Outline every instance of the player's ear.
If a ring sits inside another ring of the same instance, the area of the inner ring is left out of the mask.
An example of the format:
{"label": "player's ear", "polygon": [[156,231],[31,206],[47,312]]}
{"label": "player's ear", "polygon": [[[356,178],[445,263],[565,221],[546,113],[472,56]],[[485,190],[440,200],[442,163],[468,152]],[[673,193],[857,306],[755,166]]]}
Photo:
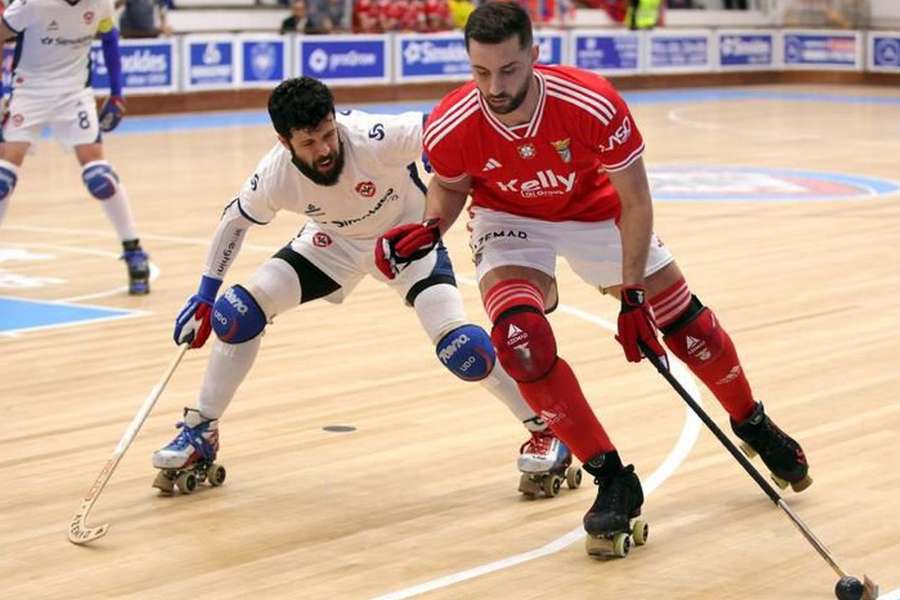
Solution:
{"label": "player's ear", "polygon": [[282,145],[285,149],[292,150],[292,149],[288,140],[282,136],[281,135],[277,135],[278,140]]}
{"label": "player's ear", "polygon": [[540,54],[540,47],[538,44],[534,44],[531,49],[531,59],[532,65],[537,64]]}

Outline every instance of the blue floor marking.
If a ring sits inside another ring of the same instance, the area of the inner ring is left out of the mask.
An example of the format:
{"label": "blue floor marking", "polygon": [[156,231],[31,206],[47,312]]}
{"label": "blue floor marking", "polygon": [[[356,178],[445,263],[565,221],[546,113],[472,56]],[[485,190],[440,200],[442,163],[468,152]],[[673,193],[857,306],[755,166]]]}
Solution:
{"label": "blue floor marking", "polygon": [[30,300],[8,297],[0,297],[0,333],[10,334],[28,330],[71,325],[103,320],[107,320],[131,316],[136,313],[130,310],[112,309],[57,302]]}
{"label": "blue floor marking", "polygon": [[[807,92],[744,90],[710,88],[705,89],[644,91],[624,92],[623,95],[630,105],[646,105],[670,103],[736,101],[747,100],[773,100],[846,104],[900,106],[900,96],[854,96],[835,94]],[[265,110],[246,110],[240,111],[126,117],[113,135],[137,134],[250,126],[270,126],[269,116]],[[339,105],[338,109],[358,107],[370,112],[392,114],[413,110],[427,112],[434,108],[436,101],[376,103],[360,103],[352,105]]]}

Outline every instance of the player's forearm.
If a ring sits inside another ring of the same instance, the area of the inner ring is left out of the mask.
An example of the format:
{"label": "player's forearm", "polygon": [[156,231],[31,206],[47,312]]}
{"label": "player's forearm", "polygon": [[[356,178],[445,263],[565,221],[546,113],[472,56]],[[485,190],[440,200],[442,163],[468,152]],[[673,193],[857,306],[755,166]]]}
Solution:
{"label": "player's forearm", "polygon": [[440,181],[437,177],[433,177],[429,184],[426,202],[425,219],[440,218],[440,228],[442,235],[450,228],[464,208],[468,194],[467,190],[463,191],[462,186],[453,187]]}
{"label": "player's forearm", "polygon": [[204,275],[219,280],[223,280],[228,270],[238,255],[247,231],[254,223],[242,215],[235,199],[225,210],[214,235],[208,252],[204,271]]}
{"label": "player's forearm", "polygon": [[102,50],[110,84],[110,95],[116,97],[122,97],[122,69],[119,42],[119,37],[118,30],[114,28],[102,34]]}
{"label": "player's forearm", "polygon": [[642,160],[640,159],[625,170],[615,173],[610,173],[610,177],[621,199],[621,214],[619,225],[621,235],[623,259],[622,264],[622,284],[627,285],[642,284],[649,250],[649,246],[653,228],[653,213],[651,196]]}

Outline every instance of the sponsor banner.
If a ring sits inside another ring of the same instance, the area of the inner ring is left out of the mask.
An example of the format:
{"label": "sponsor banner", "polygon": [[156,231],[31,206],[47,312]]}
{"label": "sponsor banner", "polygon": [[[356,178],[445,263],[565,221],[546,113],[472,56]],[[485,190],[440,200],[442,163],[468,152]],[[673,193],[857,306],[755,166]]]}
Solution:
{"label": "sponsor banner", "polygon": [[227,35],[199,35],[187,35],[182,38],[183,90],[188,91],[203,89],[226,89],[235,87],[238,81],[239,65],[239,55],[236,51],[235,36]]}
{"label": "sponsor banner", "polygon": [[247,34],[239,36],[238,43],[240,51],[240,83],[242,87],[273,87],[286,78],[289,71],[287,67],[287,37],[273,34]]}
{"label": "sponsor banner", "polygon": [[717,32],[718,38],[718,67],[723,70],[752,70],[756,69],[771,70],[776,67],[776,50],[778,38],[776,33],[772,31],[754,30],[721,30]]}
{"label": "sponsor banner", "polygon": [[295,50],[294,74],[315,77],[330,85],[353,85],[391,83],[390,55],[389,50],[390,37],[375,35],[327,35],[305,36],[300,35],[295,38],[294,46]]}
{"label": "sponsor banner", "polygon": [[710,202],[739,201],[769,202],[776,201],[792,201],[862,200],[895,194],[900,190],[900,182],[873,177],[840,173],[759,167],[741,167],[692,165],[684,166],[671,165],[651,168],[648,176],[654,201],[706,201]]}
{"label": "sponsor banner", "polygon": [[900,32],[870,32],[868,35],[868,69],[874,71],[884,71],[900,73]]}
{"label": "sponsor banner", "polygon": [[[178,87],[177,69],[178,65],[176,45],[171,38],[158,40],[120,40],[120,48],[124,94],[170,92],[177,91]],[[97,94],[104,95],[109,94],[109,79],[100,42],[95,42],[91,49],[91,84]]]}
{"label": "sponsor banner", "polygon": [[860,33],[847,31],[809,31],[787,30],[783,33],[783,68],[791,69],[861,70],[863,63],[862,58],[863,46]]}
{"label": "sponsor banner", "polygon": [[651,73],[674,72],[700,72],[713,70],[713,45],[714,39],[710,30],[681,30],[677,32],[659,31],[651,31],[648,36],[646,66]]}
{"label": "sponsor banner", "polygon": [[641,43],[639,35],[635,33],[623,32],[618,33],[607,30],[576,30],[571,36],[571,49],[572,55],[567,64],[573,64],[578,67],[606,74],[630,74],[637,73],[640,68],[640,51]]}
{"label": "sponsor banner", "polygon": [[394,60],[397,83],[434,80],[465,80],[471,78],[471,71],[465,46],[464,38],[461,33],[441,33],[437,34],[400,34],[395,37]]}
{"label": "sponsor banner", "polygon": [[557,31],[541,30],[534,34],[535,41],[539,46],[540,50],[539,59],[539,63],[553,65],[570,64],[567,54],[567,49],[566,44],[567,38],[564,33]]}

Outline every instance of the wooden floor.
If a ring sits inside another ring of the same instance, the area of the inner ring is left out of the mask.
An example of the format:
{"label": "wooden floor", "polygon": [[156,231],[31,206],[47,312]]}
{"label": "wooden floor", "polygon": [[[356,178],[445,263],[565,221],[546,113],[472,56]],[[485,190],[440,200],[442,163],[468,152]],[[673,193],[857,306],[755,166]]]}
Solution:
{"label": "wooden floor", "polygon": [[[88,547],[75,547],[64,538],[67,523],[141,403],[176,352],[170,338],[174,316],[193,291],[218,214],[274,140],[267,126],[108,136],[108,155],[128,187],[146,246],[161,273],[149,297],[133,298],[115,291],[125,279],[115,236],[81,186],[75,159],[48,141],[27,161],[0,236],[0,251],[22,248],[43,260],[4,260],[0,269],[47,280],[42,287],[0,290],[0,297],[61,300],[146,311],[130,319],[0,336],[0,598],[155,598],[170,597],[348,599],[424,597],[430,599],[831,599],[836,576],[705,429],[698,432],[680,401],[649,365],[629,365],[602,320],[613,322],[618,308],[559,267],[562,310],[551,316],[562,354],[570,361],[621,452],[653,486],[644,509],[652,527],[650,542],[625,560],[601,562],[586,557],[577,528],[594,492],[591,484],[548,500],[526,501],[516,492],[515,458],[525,435],[508,411],[478,386],[459,382],[441,368],[413,313],[390,291],[367,279],[344,305],[313,304],[282,316],[268,329],[260,358],[222,423],[221,461],[230,473],[224,487],[173,498],[156,496],[149,454],[172,437],[182,406],[193,404],[209,349],[189,352],[95,508],[91,522],[111,521],[109,536]],[[891,599],[900,595],[900,525],[893,507],[900,497],[900,367],[900,194],[863,199],[779,202],[657,202],[655,227],[675,253],[693,288],[719,315],[739,349],[757,396],[782,426],[802,441],[812,464],[813,488],[787,499],[851,573],[873,576]],[[767,90],[773,97],[718,102],[634,104],[651,165],[737,165],[837,172],[900,180],[900,91],[887,89],[787,87]],[[272,226],[254,229],[228,281],[241,281],[299,228],[298,219],[286,213]],[[473,274],[462,226],[447,237],[459,274],[469,279]],[[849,97],[839,102],[778,101],[778,92],[816,92]],[[473,286],[461,286],[473,320],[486,323]],[[723,426],[725,414],[704,389],[703,402]],[[852,96],[884,96],[890,103],[852,102]],[[352,433],[324,432],[328,425],[351,425]]]}

